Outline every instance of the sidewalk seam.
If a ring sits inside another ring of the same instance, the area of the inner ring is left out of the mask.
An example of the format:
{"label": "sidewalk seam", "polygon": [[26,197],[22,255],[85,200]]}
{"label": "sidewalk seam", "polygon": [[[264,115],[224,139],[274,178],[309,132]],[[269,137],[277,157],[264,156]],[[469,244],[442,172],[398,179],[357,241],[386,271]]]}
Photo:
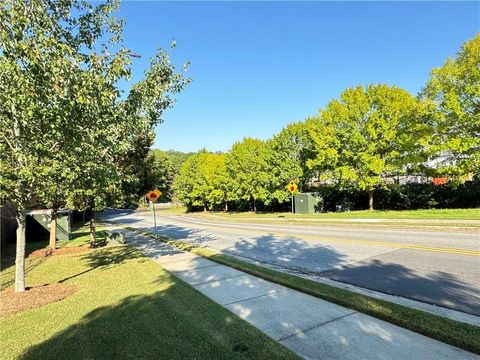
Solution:
{"label": "sidewalk seam", "polygon": [[[166,263],[156,262],[160,265],[166,270],[173,273],[177,270],[172,270],[168,269],[168,265],[173,264],[180,262],[181,261],[172,262]],[[184,271],[188,271],[200,269],[204,269],[208,268],[217,267],[218,265],[216,264],[214,265],[210,265],[194,268],[195,269],[183,270]]]}
{"label": "sidewalk seam", "polygon": [[[220,279],[216,279],[195,284],[189,283],[187,280],[183,279],[182,280],[186,282],[192,286],[197,286],[220,281],[227,280],[239,277],[246,276],[246,274],[241,274],[243,275],[237,275],[225,278]],[[176,272],[172,271],[173,274],[176,275]],[[187,271],[193,271],[191,270],[184,270]],[[180,272],[185,272],[183,271],[182,271]]]}
{"label": "sidewalk seam", "polygon": [[341,320],[347,317],[358,313],[357,311],[353,311],[353,312],[331,320],[321,323],[311,327],[304,330],[299,330],[292,334],[278,339],[277,341],[280,342],[286,340],[299,334],[302,333],[304,334],[312,330],[330,323],[334,322],[338,320]]}
{"label": "sidewalk seam", "polygon": [[240,300],[224,304],[222,304],[223,307],[227,306],[242,302],[251,300],[267,296],[278,293],[279,291],[280,290],[275,290],[266,294],[260,295],[253,297]]}

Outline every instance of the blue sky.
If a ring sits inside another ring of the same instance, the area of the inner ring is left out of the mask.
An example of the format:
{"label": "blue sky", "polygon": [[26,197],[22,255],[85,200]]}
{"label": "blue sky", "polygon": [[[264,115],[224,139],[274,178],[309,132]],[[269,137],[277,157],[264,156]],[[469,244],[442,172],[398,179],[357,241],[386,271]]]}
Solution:
{"label": "blue sky", "polygon": [[194,151],[204,147],[213,151],[226,151],[236,141],[248,136],[268,139],[289,123],[301,120],[315,113],[349,86],[380,82],[403,87],[416,95],[427,79],[431,68],[441,66],[447,57],[455,54],[463,42],[472,38],[479,30],[479,2],[211,2],[197,2],[125,1],[118,15],[126,19],[125,36],[126,45],[133,51],[142,55],[142,59],[135,59],[133,82],[141,78],[150,58],[158,47],[168,48],[171,39],[176,39],[177,46],[173,53],[173,61],[180,66],[186,61],[192,62],[187,73],[194,81],[178,96],[176,106],[165,113],[165,122],[157,128],[154,148]]}

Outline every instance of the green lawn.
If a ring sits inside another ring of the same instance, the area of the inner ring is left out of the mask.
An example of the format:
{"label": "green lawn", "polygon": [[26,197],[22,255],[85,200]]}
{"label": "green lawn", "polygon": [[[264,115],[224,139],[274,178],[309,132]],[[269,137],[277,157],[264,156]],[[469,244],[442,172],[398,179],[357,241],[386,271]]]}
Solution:
{"label": "green lawn", "polygon": [[[297,359],[296,355],[169,273],[128,245],[95,249],[86,253],[45,257],[32,268],[33,263],[40,259],[28,259],[27,286],[63,282],[75,285],[79,291],[64,299],[44,306],[8,316],[0,319],[1,359],[215,359]],[[2,282],[11,283],[14,272],[14,265],[3,269],[0,275]]]}
{"label": "green lawn", "polygon": [[415,210],[393,211],[367,211],[335,212],[311,214],[272,213],[254,213],[250,212],[232,213],[215,212],[210,214],[196,213],[196,215],[205,216],[213,215],[236,219],[237,218],[257,218],[261,219],[278,218],[285,218],[294,219],[298,218],[325,219],[382,219],[427,220],[480,220],[480,208],[475,209],[437,209]]}
{"label": "green lawn", "polygon": [[[15,246],[15,244],[8,244],[2,248],[2,254],[0,262],[0,270],[3,270],[0,274],[0,290],[7,288],[14,283]],[[69,247],[85,245],[89,244],[90,239],[88,226],[76,223],[72,228],[72,236],[71,240],[67,240],[57,241],[57,248]],[[36,250],[44,249],[49,246],[49,240],[40,240],[36,241],[30,241],[26,242],[26,248],[25,252],[27,257]],[[37,258],[29,259],[26,263],[26,272],[27,274],[40,264],[44,262],[47,258],[41,257],[35,257]],[[104,227],[98,225],[96,235],[98,244],[103,244],[105,240],[105,236]]]}
{"label": "green lawn", "polygon": [[[155,206],[155,210],[158,216],[159,215],[179,215],[184,214],[187,212],[187,208],[183,206],[179,205],[175,205],[171,206],[172,205],[166,205],[156,204]],[[142,211],[151,212],[153,211],[151,207],[147,208],[136,209]]]}
{"label": "green lawn", "polygon": [[184,250],[192,252],[208,259],[264,279],[352,309],[378,318],[419,333],[453,345],[475,353],[480,354],[480,327],[463,323],[422,311],[335,287],[249,263],[230,256],[218,253],[209,249],[199,248],[187,242],[170,239],[166,237],[129,228],[130,230],[139,232]]}

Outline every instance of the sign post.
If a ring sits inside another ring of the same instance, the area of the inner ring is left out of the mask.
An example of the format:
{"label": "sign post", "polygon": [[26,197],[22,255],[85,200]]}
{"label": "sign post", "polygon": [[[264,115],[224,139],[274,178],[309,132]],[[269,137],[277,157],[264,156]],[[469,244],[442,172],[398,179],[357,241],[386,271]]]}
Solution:
{"label": "sign post", "polygon": [[153,211],[154,223],[154,231],[155,235],[157,233],[156,228],[157,230],[156,225],[156,219],[155,206],[155,202],[152,202]]}
{"label": "sign post", "polygon": [[297,187],[296,183],[292,180],[287,187],[287,188],[291,193],[291,202],[292,214],[295,213],[294,206],[294,193],[296,192],[297,188]]}
{"label": "sign post", "polygon": [[155,207],[155,203],[160,197],[162,193],[162,192],[157,189],[152,190],[154,191],[149,191],[146,195],[147,198],[151,201],[153,209],[154,225],[154,232],[156,235],[156,218]]}

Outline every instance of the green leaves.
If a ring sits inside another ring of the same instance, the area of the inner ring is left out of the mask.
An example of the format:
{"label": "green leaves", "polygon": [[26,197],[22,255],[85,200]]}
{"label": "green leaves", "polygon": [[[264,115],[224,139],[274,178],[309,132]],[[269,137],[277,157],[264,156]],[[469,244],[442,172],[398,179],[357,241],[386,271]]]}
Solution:
{"label": "green leaves", "polygon": [[477,34],[473,39],[465,43],[454,59],[449,58],[442,67],[432,70],[429,81],[420,96],[426,101],[431,101],[435,108],[432,125],[434,134],[430,149],[430,156],[437,159],[435,166],[438,172],[460,178],[476,173],[480,167],[480,34]]}
{"label": "green leaves", "polygon": [[314,144],[315,157],[307,162],[310,168],[319,171],[321,180],[336,183],[340,188],[353,187],[365,190],[371,190],[383,184],[385,176],[390,176],[407,172],[412,160],[407,154],[422,152],[421,142],[416,140],[422,137],[417,130],[427,114],[422,103],[407,92],[399,88],[380,84],[361,87],[349,88],[342,93],[339,100],[332,100],[315,119],[309,119],[308,130]]}
{"label": "green leaves", "polygon": [[112,15],[118,7],[118,1],[108,1],[95,5],[83,1],[71,0],[51,1],[28,0],[24,1],[4,1],[0,3],[0,111],[1,126],[0,149],[2,153],[2,176],[0,180],[0,197],[25,205],[33,196],[45,206],[65,206],[81,209],[93,206],[102,207],[110,200],[137,196],[142,187],[139,183],[140,171],[136,164],[143,162],[152,143],[154,126],[161,122],[162,112],[174,103],[173,94],[180,92],[188,82],[170,63],[168,54],[160,50],[152,60],[143,80],[134,85],[128,99],[120,100],[119,80],[129,78],[132,52],[123,46],[121,36],[123,22]]}
{"label": "green leaves", "polygon": [[231,200],[231,185],[227,174],[224,154],[217,154],[201,151],[188,157],[180,168],[179,173],[175,179],[174,187],[177,198],[185,204],[191,207],[203,207],[205,210],[213,208]]}
{"label": "green leaves", "polygon": [[251,138],[246,138],[241,142],[235,143],[226,158],[226,163],[227,171],[232,181],[233,194],[235,198],[241,199],[254,202],[260,200],[267,205],[272,199],[269,190],[271,177],[268,166],[268,148],[267,144],[260,140]]}

